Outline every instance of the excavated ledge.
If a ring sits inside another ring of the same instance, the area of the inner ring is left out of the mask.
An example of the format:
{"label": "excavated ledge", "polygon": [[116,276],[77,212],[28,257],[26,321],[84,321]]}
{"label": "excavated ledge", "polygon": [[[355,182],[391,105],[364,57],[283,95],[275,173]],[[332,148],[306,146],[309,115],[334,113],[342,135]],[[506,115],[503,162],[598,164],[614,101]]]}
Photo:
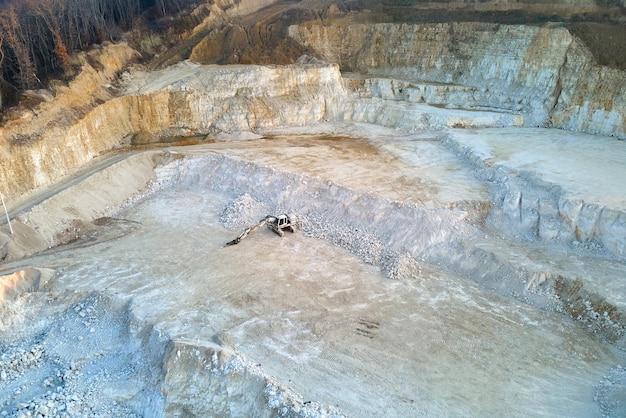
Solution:
{"label": "excavated ledge", "polygon": [[[145,152],[133,155],[64,190],[66,203],[71,195],[89,192],[93,205],[80,212],[65,208],[87,225],[95,215],[94,229],[71,244],[6,264],[17,271],[25,265],[54,265],[57,273],[45,281],[44,292],[21,293],[3,308],[15,319],[19,303],[53,294],[75,295],[64,310],[48,314],[56,325],[84,312],[91,325],[76,330],[87,341],[98,341],[101,330],[92,322],[101,315],[133,316],[128,345],[149,367],[135,375],[143,387],[153,386],[161,390],[127,395],[128,401],[109,403],[117,394],[105,395],[95,412],[114,408],[159,416],[183,413],[197,415],[247,415],[252,411],[269,416],[360,416],[382,399],[378,394],[359,404],[348,398],[336,398],[340,408],[336,409],[330,397],[307,386],[298,376],[323,372],[333,385],[341,384],[328,365],[347,368],[353,355],[342,350],[335,335],[344,335],[350,327],[376,351],[392,316],[361,312],[364,306],[386,295],[378,290],[353,306],[354,325],[327,319],[348,302],[353,283],[366,288],[373,285],[370,266],[392,280],[381,281],[392,299],[377,307],[384,310],[421,303],[408,299],[400,303],[393,288],[404,287],[409,294],[416,285],[421,295],[445,277],[466,277],[487,291],[477,301],[459,305],[467,309],[484,304],[488,293],[525,302],[524,314],[513,318],[516,322],[539,306],[538,318],[564,313],[580,323],[595,346],[625,349],[625,303],[618,296],[626,293],[614,276],[624,273],[624,264],[591,247],[575,250],[559,242],[542,243],[497,232],[494,212],[501,203],[488,204],[481,188],[464,191],[465,200],[455,202],[391,199],[369,179],[370,184],[355,183],[347,173],[317,171],[348,149],[366,151],[362,161],[381,158],[355,139],[284,138],[275,137]],[[266,213],[297,212],[301,220],[300,232],[282,239],[261,231],[235,247],[221,248],[225,242]],[[415,149],[457,153],[462,140],[452,144],[455,129],[444,138],[418,136],[372,141],[385,152]],[[489,173],[499,165],[493,160],[481,168],[470,158],[481,159],[480,147],[472,153],[459,152],[459,160],[473,170],[497,191],[503,180]],[[134,167],[142,181],[106,191],[101,179],[123,167]],[[281,298],[288,306],[276,313],[267,290],[286,292],[298,283],[302,292],[314,283],[330,293],[295,293]],[[607,413],[619,387],[620,368],[609,373],[616,386],[598,385],[598,396]],[[401,177],[409,191],[413,185],[396,157],[381,184],[394,184],[394,175]],[[426,398],[413,404],[399,397],[391,407],[408,414],[418,406],[432,413],[435,407]],[[357,256],[365,267],[342,267],[334,262],[335,253],[345,251]],[[95,357],[90,355],[66,369],[83,379]],[[117,302],[107,302],[103,312],[89,308],[104,297],[127,301],[122,311]],[[104,293],[81,301],[73,291],[88,292],[95,289]],[[45,394],[34,398],[36,406],[59,401]],[[94,393],[105,378],[82,382]],[[480,312],[480,322],[500,317],[488,309]],[[432,304],[438,308],[448,291],[441,288]],[[311,266],[328,264],[338,271],[310,271]],[[468,298],[471,287],[463,284],[455,297]],[[199,277],[185,265],[200,262],[203,267]],[[279,149],[284,161],[276,159],[273,169],[266,164]],[[363,124],[350,128],[373,132],[381,128]],[[443,306],[427,322],[449,315]],[[532,320],[525,325],[525,336],[538,325]],[[320,252],[318,242],[332,244],[333,249]],[[16,341],[16,353],[31,343]],[[54,196],[40,205],[53,209]],[[309,326],[299,329],[302,318],[311,318]],[[289,262],[294,250],[302,264]],[[71,398],[69,382],[60,393]],[[538,185],[524,182],[525,194]],[[43,344],[43,359],[54,360]],[[448,196],[427,187],[423,193]],[[66,402],[66,407],[84,408],[83,404]],[[12,390],[12,384],[0,383],[0,389]],[[175,246],[164,237],[175,233]],[[338,124],[318,128],[342,130]],[[573,326],[562,316],[560,326]],[[106,207],[110,218],[100,217]],[[187,299],[184,309],[175,305]],[[267,328],[272,334],[255,334]],[[108,205],[104,196],[118,203]],[[305,253],[315,258],[304,262]],[[323,308],[330,301],[340,304]],[[400,364],[393,354],[391,364]],[[33,408],[14,404],[25,411]],[[267,281],[267,289],[256,288]],[[495,330],[510,322],[499,322]],[[263,319],[270,311],[273,319]],[[19,320],[11,325],[19,330]]]}
{"label": "excavated ledge", "polygon": [[[379,94],[397,99],[438,103],[442,99],[429,94],[431,89],[438,93],[447,88],[445,106],[465,109],[490,109],[522,115],[526,126],[547,126],[626,139],[625,120],[625,71],[597,65],[590,51],[561,24],[548,24],[540,26],[504,25],[491,23],[469,22],[420,24],[404,23],[365,24],[360,22],[329,26],[319,24],[290,26],[289,35],[302,44],[314,50],[328,62],[338,63],[343,71],[360,74],[366,79],[363,83],[353,77],[349,80],[353,86],[366,85],[368,94]],[[421,83],[438,87],[417,88]]]}
{"label": "excavated ledge", "polygon": [[[527,238],[600,248],[622,261],[626,260],[626,201],[618,191],[620,187],[607,180],[613,176],[621,176],[624,170],[620,162],[626,155],[624,143],[601,137],[538,129],[522,130],[496,130],[472,132],[457,131],[444,138],[443,144],[477,168],[480,176],[490,181],[496,210],[491,213],[491,227]],[[553,156],[551,161],[535,156],[534,152]],[[549,132],[551,137],[548,141],[542,139],[542,134]],[[524,147],[519,142],[519,136],[525,137]],[[596,178],[608,179],[598,184]],[[526,151],[527,146],[533,153]],[[562,168],[564,163],[568,168]]]}
{"label": "excavated ledge", "polygon": [[[330,182],[297,174],[285,173],[223,156],[205,156],[181,160],[164,168],[160,175],[173,185],[186,184],[203,185],[209,189],[246,196],[274,213],[293,210],[301,216],[303,231],[313,237],[324,239],[357,255],[366,263],[378,266],[389,278],[408,278],[417,271],[420,263],[426,262],[456,271],[501,294],[548,309],[567,313],[574,319],[584,323],[591,331],[626,349],[626,300],[622,296],[626,289],[617,277],[625,272],[623,261],[606,259],[606,255],[578,254],[591,269],[573,269],[551,266],[548,260],[515,244],[516,231],[521,231],[528,241],[537,229],[511,229],[511,217],[505,213],[506,226],[501,225],[500,208],[507,206],[505,202],[491,211],[489,223],[505,238],[495,238],[503,248],[514,247],[517,254],[499,250],[481,236],[481,229],[474,226],[484,224],[490,207],[466,202],[427,210],[415,204],[392,201],[346,188]],[[564,249],[543,249],[553,256],[566,262],[572,235],[563,239]],[[516,260],[519,256],[536,260],[529,265],[521,266]],[[526,184],[525,193],[535,193],[536,184]],[[566,235],[570,225],[564,223],[561,235]],[[577,241],[589,248],[594,247],[586,241]],[[598,267],[602,263],[611,265],[605,270]],[[501,183],[502,178],[492,178],[495,184]],[[449,137],[442,144],[450,147]],[[480,175],[491,176],[488,169]],[[199,178],[197,173],[210,173]],[[548,239],[554,245],[554,236]]]}
{"label": "excavated ledge", "polygon": [[[618,218],[625,215],[618,210],[606,208],[596,212],[605,214],[592,223],[581,215],[575,223],[565,221],[561,206],[567,205],[567,192],[556,184],[532,181],[536,176],[520,176],[513,167],[494,163],[493,156],[485,158],[480,147],[473,149],[466,137],[474,134],[451,131],[440,143],[472,164],[478,177],[489,181],[494,203],[463,201],[427,208],[415,203],[390,200],[339,185],[331,181],[256,165],[248,160],[219,155],[184,156],[177,153],[147,152],[133,155],[97,173],[20,215],[14,225],[18,235],[7,238],[8,259],[24,257],[54,246],[93,235],[98,243],[98,226],[108,224],[97,220],[112,216],[122,205],[135,200],[134,196],[162,188],[195,184],[220,192],[250,197],[271,212],[294,211],[302,217],[302,228],[310,236],[324,239],[357,255],[366,262],[380,267],[390,278],[403,278],[417,271],[419,264],[425,262],[445,267],[472,278],[486,287],[505,295],[549,309],[568,313],[572,317],[588,324],[590,330],[622,346],[626,324],[626,301],[620,299],[619,283],[609,276],[623,270],[623,262],[606,259],[608,254],[623,260],[620,224],[605,215],[612,210]],[[552,255],[566,258],[571,251],[591,266],[599,263],[610,264],[607,270],[585,271],[551,266],[536,255],[526,254],[537,261],[531,266],[522,266],[505,251],[500,251],[481,238],[485,226],[503,236],[502,247],[515,246],[512,240],[537,241],[560,248]],[[511,205],[509,195],[525,195],[535,206]],[[113,172],[119,178],[136,178],[135,182],[113,183],[103,188]],[[132,225],[123,226],[117,222],[119,235],[133,230]],[[83,202],[84,192],[92,196],[87,207]],[[538,204],[542,209],[540,216],[532,216]],[[64,219],[63,223],[49,221],[58,217]],[[53,215],[62,207],[64,215]],[[591,231],[582,228],[593,223]],[[81,198],[73,202],[72,195]],[[602,219],[611,221],[602,225]]]}

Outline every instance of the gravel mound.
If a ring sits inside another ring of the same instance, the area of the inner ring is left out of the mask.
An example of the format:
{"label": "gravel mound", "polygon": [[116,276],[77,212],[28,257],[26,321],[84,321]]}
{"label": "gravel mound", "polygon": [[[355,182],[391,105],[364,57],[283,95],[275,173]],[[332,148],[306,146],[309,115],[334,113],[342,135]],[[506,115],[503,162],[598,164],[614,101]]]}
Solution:
{"label": "gravel mound", "polygon": [[[0,342],[0,417],[79,417],[144,416],[149,405],[162,405],[163,401],[154,384],[156,370],[160,370],[157,356],[150,357],[143,341],[137,337],[131,329],[133,321],[126,306],[118,306],[105,296],[94,292],[68,304],[67,295],[54,298],[42,293],[31,293],[20,297],[29,301],[16,301],[32,311],[22,317],[22,325],[2,332]],[[52,312],[50,306],[58,301],[65,305],[63,311]],[[20,332],[12,335],[11,330]]]}
{"label": "gravel mound", "polygon": [[595,386],[596,390],[596,394],[594,398],[599,403],[605,417],[622,417],[626,416],[626,367],[618,366],[609,371],[600,383]]}
{"label": "gravel mound", "polygon": [[243,228],[252,226],[259,222],[259,220],[268,214],[266,208],[262,203],[255,199],[247,193],[244,193],[236,198],[228,204],[226,206],[223,210],[220,217],[220,223],[227,228]]}

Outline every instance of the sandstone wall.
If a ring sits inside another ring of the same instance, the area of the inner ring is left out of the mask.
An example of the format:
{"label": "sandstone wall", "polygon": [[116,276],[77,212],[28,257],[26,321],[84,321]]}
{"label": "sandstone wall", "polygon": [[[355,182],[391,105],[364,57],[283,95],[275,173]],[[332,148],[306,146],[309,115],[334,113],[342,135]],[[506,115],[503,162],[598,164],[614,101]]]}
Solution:
{"label": "sandstone wall", "polygon": [[35,137],[32,143],[20,145],[0,144],[0,179],[1,191],[10,201],[19,201],[40,188],[47,187],[83,166],[102,153],[128,143],[133,134],[142,133],[164,137],[205,134],[222,131],[236,131],[287,125],[302,125],[336,115],[338,106],[345,94],[340,73],[336,65],[272,67],[250,66],[231,67],[227,69],[183,63],[176,70],[169,69],[166,73],[140,74],[136,78],[144,77],[146,81],[143,87],[106,102],[87,112],[82,119],[67,127],[52,128]]}
{"label": "sandstone wall", "polygon": [[624,120],[626,113],[624,87],[626,83],[626,72],[598,66],[584,46],[562,26],[549,24],[543,27],[466,22],[462,23],[417,24],[366,24],[356,23],[330,26],[316,25],[290,26],[289,33],[295,40],[316,51],[327,60],[339,64],[343,70],[361,73],[367,76],[395,78],[415,82],[441,83],[471,87],[473,91],[470,99],[454,105],[469,109],[494,109],[525,114],[526,124],[534,126],[552,126],[626,138]]}
{"label": "sandstone wall", "polygon": [[561,71],[559,94],[556,105],[551,114],[551,121],[555,127],[596,134],[615,136],[622,139],[626,138],[626,71],[596,65],[590,53],[580,41],[574,39],[567,51],[566,59]]}
{"label": "sandstone wall", "polygon": [[252,130],[287,125],[301,125],[335,115],[339,105],[346,94],[338,67],[332,65],[288,66],[231,66],[227,68],[216,66],[203,66],[184,63],[179,66],[180,71],[169,69],[168,73],[178,73],[179,80],[167,79],[168,87],[162,88],[162,79],[157,79],[153,84],[149,83],[135,93],[119,99],[128,104],[130,117],[135,130],[152,132],[162,136],[201,134],[220,131]]}

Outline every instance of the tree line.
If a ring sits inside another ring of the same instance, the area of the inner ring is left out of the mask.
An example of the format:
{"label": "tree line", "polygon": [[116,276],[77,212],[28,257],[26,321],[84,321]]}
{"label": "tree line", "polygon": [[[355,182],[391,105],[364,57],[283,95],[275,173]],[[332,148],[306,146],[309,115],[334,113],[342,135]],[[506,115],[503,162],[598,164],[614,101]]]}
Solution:
{"label": "tree line", "polygon": [[177,14],[192,3],[199,3],[199,0],[0,0],[0,89],[3,98],[17,97],[22,91],[41,87],[48,78],[66,73],[69,69],[71,53],[85,49],[93,44],[118,39],[124,32],[132,29],[139,19],[154,21],[160,18]]}

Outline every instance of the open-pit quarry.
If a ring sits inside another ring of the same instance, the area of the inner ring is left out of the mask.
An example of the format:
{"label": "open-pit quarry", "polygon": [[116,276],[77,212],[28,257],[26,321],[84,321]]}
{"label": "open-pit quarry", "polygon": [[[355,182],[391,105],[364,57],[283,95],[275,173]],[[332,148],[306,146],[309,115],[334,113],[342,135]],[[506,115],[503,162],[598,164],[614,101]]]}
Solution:
{"label": "open-pit quarry", "polygon": [[[598,65],[589,49],[564,26],[479,23],[368,23],[331,4],[321,20],[283,27],[291,43],[306,52],[293,65],[203,64],[207,42],[226,30],[208,31],[186,60],[156,69],[123,66],[136,54],[124,43],[101,48],[98,66],[89,66],[52,102],[2,129],[0,187],[4,200],[0,230],[0,416],[105,417],[444,417],[625,417],[626,408],[626,71]],[[306,2],[256,4],[243,1],[222,9],[220,19],[230,22],[308,7]],[[265,227],[232,246],[224,245],[268,215],[295,214],[296,230],[281,237]],[[101,99],[66,124],[63,105],[79,99],[81,90]],[[202,31],[216,23],[207,18]]]}

